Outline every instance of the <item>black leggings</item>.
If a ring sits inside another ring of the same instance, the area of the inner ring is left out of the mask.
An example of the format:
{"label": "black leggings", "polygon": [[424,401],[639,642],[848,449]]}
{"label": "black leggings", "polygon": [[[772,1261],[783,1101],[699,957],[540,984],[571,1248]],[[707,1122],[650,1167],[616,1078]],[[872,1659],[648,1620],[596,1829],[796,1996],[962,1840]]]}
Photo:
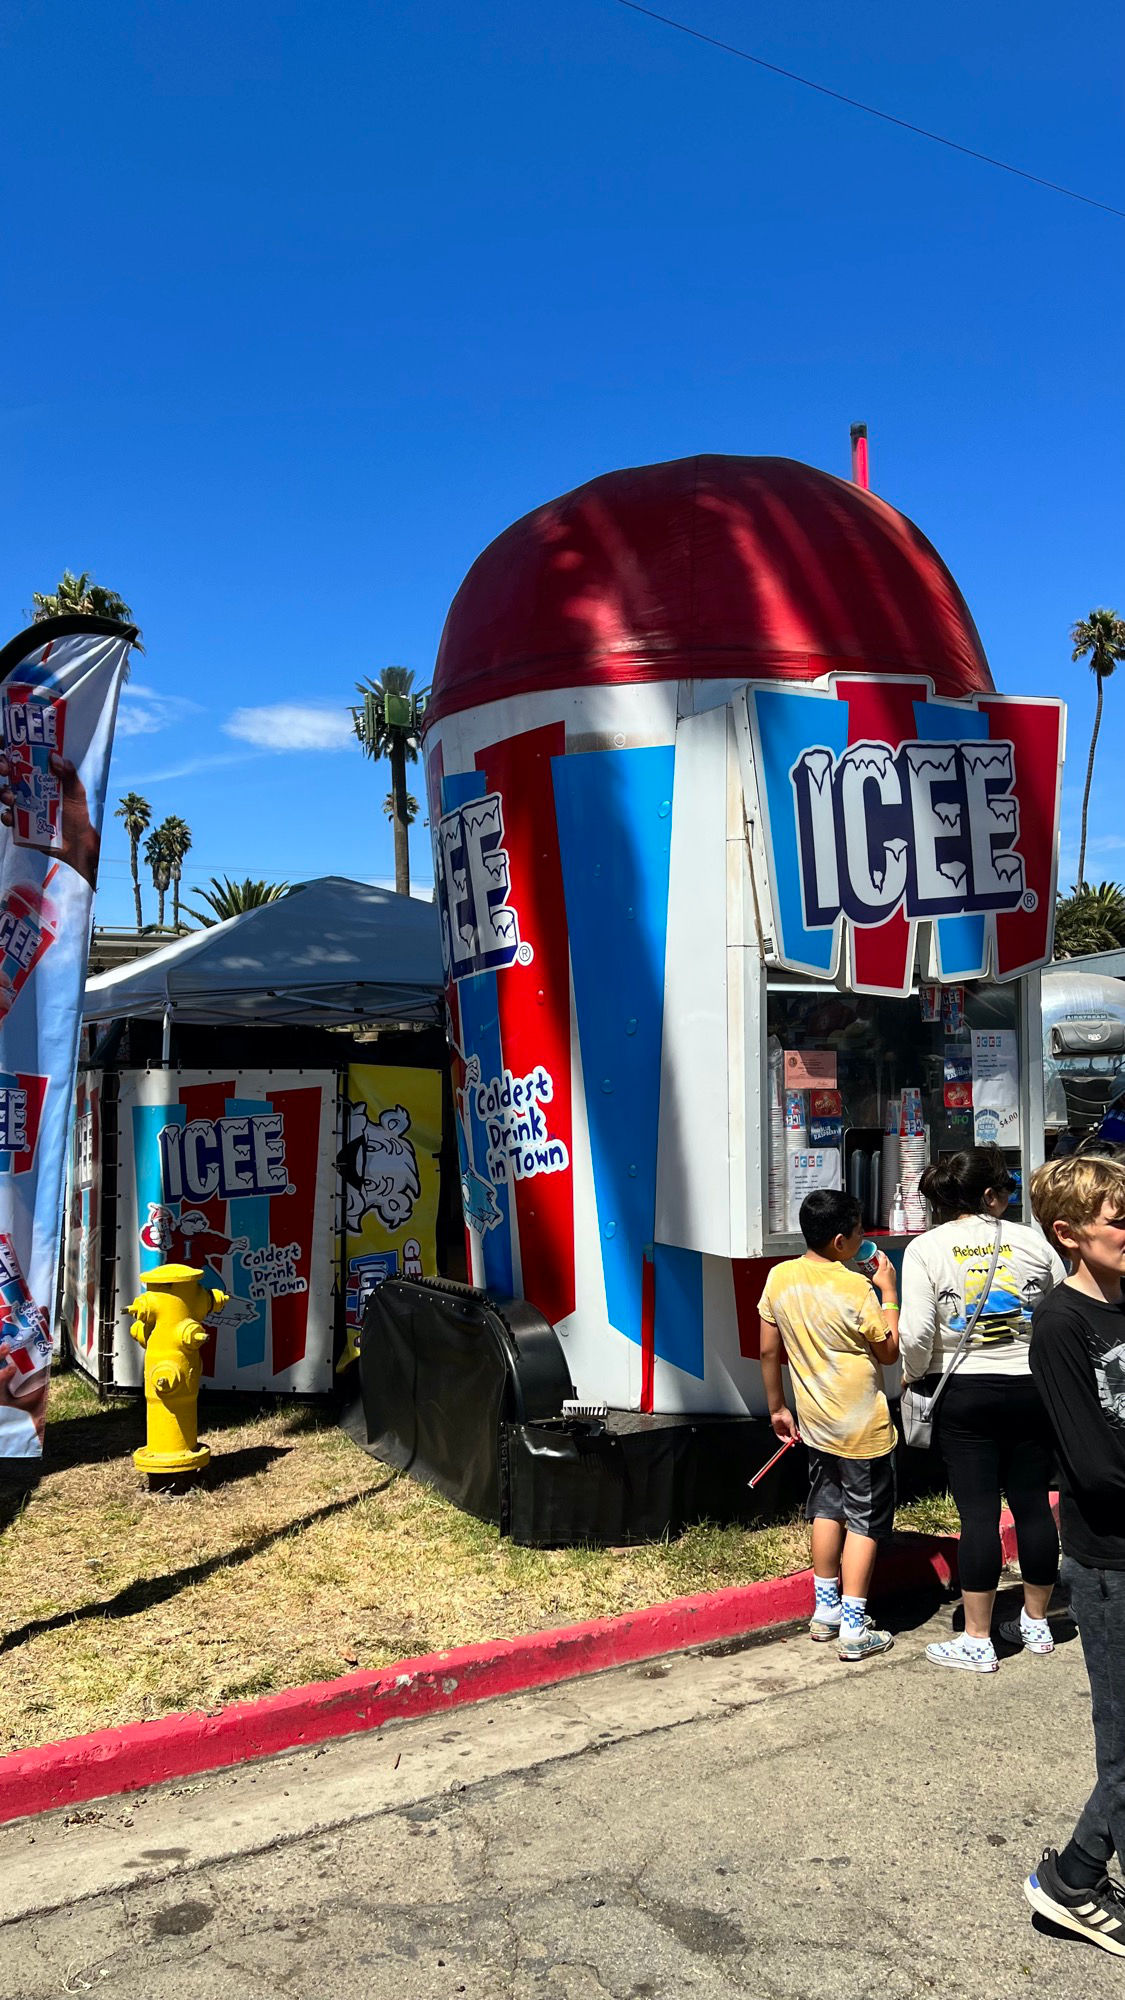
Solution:
{"label": "black leggings", "polygon": [[1025,1581],[1033,1585],[1053,1585],[1058,1571],[1059,1539],[1047,1492],[1054,1458],[1052,1432],[1035,1384],[1029,1376],[955,1375],[942,1393],[936,1415],[937,1440],[945,1460],[951,1491],[961,1518],[959,1570],[961,1588],[982,1593],[996,1589],[1003,1564],[999,1524],[1002,1490],[1014,1516],[1020,1565]]}

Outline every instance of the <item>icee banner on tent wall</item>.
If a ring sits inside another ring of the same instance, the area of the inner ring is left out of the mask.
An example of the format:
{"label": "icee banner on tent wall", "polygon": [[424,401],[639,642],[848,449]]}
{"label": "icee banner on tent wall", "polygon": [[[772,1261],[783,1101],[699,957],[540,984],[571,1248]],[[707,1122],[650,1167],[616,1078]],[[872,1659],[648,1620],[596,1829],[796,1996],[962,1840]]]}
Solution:
{"label": "icee banner on tent wall", "polygon": [[[203,1348],[203,1380],[213,1388],[324,1393],[331,1388],[333,1358],[337,1089],[335,1072],[165,1071],[123,1073],[119,1101],[118,1230],[118,1302],[128,1303],[146,1269],[171,1261],[204,1268],[205,1283],[229,1293]],[[113,1375],[120,1386],[138,1385],[143,1376],[143,1357],[122,1311],[115,1329]]]}
{"label": "icee banner on tent wall", "polygon": [[440,1189],[442,1078],[436,1070],[354,1064],[348,1068],[342,1119],[342,1146],[339,1158],[343,1197],[346,1344],[339,1365],[341,1370],[358,1357],[358,1343],[366,1304],[372,1290],[388,1276],[428,1277],[437,1275],[436,1236]]}
{"label": "icee banner on tent wall", "polygon": [[19,636],[0,656],[0,1457],[41,1455],[51,1352],[65,1155],[75,1080],[80,999],[86,971],[108,767],[118,699],[134,628],[75,618],[50,621]]}

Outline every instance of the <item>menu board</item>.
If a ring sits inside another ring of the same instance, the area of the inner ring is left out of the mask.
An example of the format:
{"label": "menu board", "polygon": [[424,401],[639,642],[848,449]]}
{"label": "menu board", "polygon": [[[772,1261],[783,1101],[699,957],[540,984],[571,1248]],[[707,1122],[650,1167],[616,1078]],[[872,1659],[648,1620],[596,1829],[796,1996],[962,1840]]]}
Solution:
{"label": "menu board", "polygon": [[842,1189],[842,1155],[839,1147],[793,1150],[788,1154],[788,1184],[789,1230],[797,1231],[800,1206],[808,1194],[819,1188]]}
{"label": "menu board", "polygon": [[1017,1147],[1020,1143],[1018,1044],[1016,1031],[1006,1030],[973,1030],[971,1034],[974,1141],[977,1145],[997,1144],[1003,1147]]}

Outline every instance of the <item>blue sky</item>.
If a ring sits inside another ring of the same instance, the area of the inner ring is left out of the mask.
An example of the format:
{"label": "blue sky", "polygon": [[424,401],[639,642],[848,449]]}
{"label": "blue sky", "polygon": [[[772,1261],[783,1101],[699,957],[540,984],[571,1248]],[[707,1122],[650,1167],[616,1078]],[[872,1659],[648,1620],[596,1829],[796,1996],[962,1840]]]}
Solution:
{"label": "blue sky", "polygon": [[[0,17],[8,301],[0,424],[7,502],[0,548],[0,612],[10,632],[65,565],[88,568],[132,602],[146,633],[113,759],[111,804],[128,787],[191,822],[196,841],[185,875],[391,875],[386,772],[363,761],[341,718],[356,679],[395,660],[427,682],[448,601],[478,550],[514,517],[602,469],[705,450],[788,453],[845,473],[850,420],[869,421],[875,486],[930,534],[965,590],[1001,688],[1071,699],[1063,870],[1071,869],[1093,680],[1069,662],[1068,625],[1097,602],[1125,608],[1125,377],[1117,296],[1125,223],[1033,188],[703,48],[606,0],[433,0],[424,7],[246,0],[9,0]],[[812,0],[797,13],[739,0],[681,0],[669,10],[708,32],[1121,207],[1125,17],[1114,0],[1080,10],[952,0],[935,14],[878,1],[856,10]],[[1125,876],[1125,825],[1118,804],[1124,674],[1110,687],[1087,873]],[[131,921],[126,843],[112,820],[103,853],[100,921]],[[417,834],[414,865],[428,879],[427,835]]]}

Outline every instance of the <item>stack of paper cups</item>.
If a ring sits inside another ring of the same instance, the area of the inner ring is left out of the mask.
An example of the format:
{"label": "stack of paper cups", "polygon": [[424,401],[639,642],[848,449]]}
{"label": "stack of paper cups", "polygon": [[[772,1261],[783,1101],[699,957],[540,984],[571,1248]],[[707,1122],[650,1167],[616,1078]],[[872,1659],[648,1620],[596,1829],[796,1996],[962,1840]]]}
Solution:
{"label": "stack of paper cups", "polygon": [[767,1184],[769,1225],[771,1231],[782,1231],[787,1227],[788,1187],[783,1081],[783,1053],[780,1042],[772,1035],[768,1043],[768,1180]]}
{"label": "stack of paper cups", "polygon": [[801,1091],[786,1091],[784,1106],[786,1162],[787,1227],[790,1232],[798,1231],[800,1202],[794,1198],[792,1163],[795,1155],[806,1152],[809,1145],[805,1092]]}
{"label": "stack of paper cups", "polygon": [[906,1228],[908,1232],[918,1232],[926,1227],[925,1205],[919,1190],[919,1180],[927,1162],[927,1142],[924,1132],[921,1136],[901,1139],[901,1176],[906,1216]]}
{"label": "stack of paper cups", "polygon": [[920,1089],[915,1087],[903,1090],[900,1129],[900,1147],[901,1175],[906,1213],[906,1229],[911,1232],[921,1231],[926,1225],[925,1211],[918,1184],[929,1157]]}
{"label": "stack of paper cups", "polygon": [[888,1104],[883,1144],[881,1179],[883,1225],[888,1228],[896,1187],[901,1184],[904,1198],[907,1232],[918,1232],[926,1227],[925,1204],[919,1190],[919,1180],[928,1160],[928,1138],[924,1124],[920,1089],[913,1087],[902,1090],[901,1096]]}
{"label": "stack of paper cups", "polygon": [[889,1229],[896,1189],[901,1179],[901,1145],[899,1131],[901,1098],[888,1099],[885,1115],[880,1177],[881,1199],[881,1221],[883,1229]]}

